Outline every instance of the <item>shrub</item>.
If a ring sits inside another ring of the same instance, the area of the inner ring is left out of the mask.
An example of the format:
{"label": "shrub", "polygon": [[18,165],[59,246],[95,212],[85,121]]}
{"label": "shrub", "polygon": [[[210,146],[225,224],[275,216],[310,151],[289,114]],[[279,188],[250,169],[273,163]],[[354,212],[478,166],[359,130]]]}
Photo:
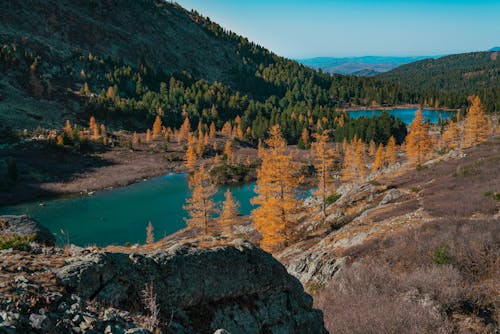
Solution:
{"label": "shrub", "polygon": [[439,265],[446,265],[450,263],[450,258],[447,251],[447,246],[448,245],[444,244],[443,245],[434,251],[433,260],[433,262]]}
{"label": "shrub", "polygon": [[326,202],[328,205],[332,204],[337,201],[337,200],[341,198],[342,195],[340,194],[331,194],[333,195],[329,195],[326,199]]}
{"label": "shrub", "polygon": [[31,246],[30,243],[34,240],[34,236],[30,235],[31,236],[12,235],[9,235],[5,236],[0,236],[0,249],[12,249],[22,251],[27,251],[31,250]]}

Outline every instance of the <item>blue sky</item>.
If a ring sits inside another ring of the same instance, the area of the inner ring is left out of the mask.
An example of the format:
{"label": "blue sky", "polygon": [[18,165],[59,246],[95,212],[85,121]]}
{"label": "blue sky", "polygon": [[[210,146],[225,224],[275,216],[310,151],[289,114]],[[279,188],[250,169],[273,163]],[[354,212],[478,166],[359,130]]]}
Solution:
{"label": "blue sky", "polygon": [[238,33],[283,56],[291,58],[302,58],[320,56],[360,56],[371,55],[394,56],[435,55],[485,50],[500,45],[500,0],[459,0],[455,1],[441,0],[409,0],[405,1],[383,0],[376,1],[364,0],[199,0],[176,0],[179,4],[188,9],[194,9],[226,28]]}

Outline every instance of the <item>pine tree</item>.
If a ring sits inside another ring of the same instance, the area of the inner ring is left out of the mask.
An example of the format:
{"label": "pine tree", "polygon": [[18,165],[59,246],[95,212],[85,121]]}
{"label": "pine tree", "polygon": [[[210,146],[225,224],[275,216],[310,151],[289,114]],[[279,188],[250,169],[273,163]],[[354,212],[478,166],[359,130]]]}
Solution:
{"label": "pine tree", "polygon": [[151,133],[150,129],[147,129],[146,134],[146,140],[145,138],[146,143],[150,143],[151,141]]}
{"label": "pine tree", "polygon": [[409,133],[406,139],[406,149],[407,155],[410,160],[415,160],[419,165],[423,162],[429,153],[432,147],[432,143],[431,138],[429,134],[429,128],[428,124],[424,122],[423,114],[421,109],[419,108],[416,113],[415,117],[412,123],[409,128]]}
{"label": "pine tree", "polygon": [[490,126],[487,118],[484,112],[484,108],[479,97],[474,95],[471,100],[471,105],[467,114],[465,118],[465,130],[464,128],[465,136],[464,140],[465,142],[465,146],[468,147],[478,144],[487,140],[491,132]]}
{"label": "pine tree", "polygon": [[187,203],[183,208],[187,211],[189,218],[184,219],[189,227],[201,227],[205,235],[208,235],[212,226],[213,216],[217,211],[213,198],[217,190],[215,186],[211,182],[210,176],[203,165],[190,177],[189,185],[193,195],[185,202]]}
{"label": "pine tree", "polygon": [[232,228],[236,222],[239,215],[239,203],[234,199],[230,190],[227,190],[224,195],[225,199],[222,206],[222,210],[220,215],[218,219],[218,224],[222,231],[229,235],[231,234]]}
{"label": "pine tree", "polygon": [[161,133],[162,127],[162,123],[161,119],[159,115],[157,115],[153,124],[152,137],[154,139],[156,139]]}
{"label": "pine tree", "polygon": [[154,228],[151,222],[148,222],[148,224],[146,230],[146,244],[150,244],[154,243]]}
{"label": "pine tree", "polygon": [[372,172],[379,170],[383,168],[385,163],[385,157],[384,148],[382,144],[380,143],[377,150],[375,154],[374,162],[372,168]]}
{"label": "pine tree", "polygon": [[260,232],[262,239],[260,244],[263,249],[270,251],[276,250],[281,245],[288,245],[292,238],[292,228],[296,221],[295,214],[299,208],[300,202],[297,198],[297,187],[302,182],[302,178],[298,177],[294,174],[295,168],[291,155],[286,152],[287,146],[285,139],[282,136],[279,125],[274,125],[270,130],[270,137],[266,142],[269,148],[266,149],[261,146],[259,149],[259,156],[262,161],[262,165],[257,171],[257,178],[255,191],[257,195],[252,199],[251,203],[259,206],[252,211],[252,217],[256,229]]}
{"label": "pine tree", "polygon": [[386,159],[391,165],[396,163],[397,159],[397,153],[396,140],[394,136],[390,136],[389,140],[386,147]]}
{"label": "pine tree", "polygon": [[194,145],[194,136],[190,133],[189,132],[188,137],[187,148],[184,160],[185,161],[185,165],[189,172],[193,172],[195,170],[196,166],[197,158]]}
{"label": "pine tree", "polygon": [[323,134],[314,134],[313,136],[316,141],[312,143],[311,148],[314,166],[318,177],[318,187],[314,194],[319,200],[321,204],[321,213],[322,221],[324,222],[326,218],[327,199],[333,192],[333,179],[331,175],[331,170],[334,166],[335,153],[334,150],[328,147],[328,140],[329,138],[328,131],[324,131]]}

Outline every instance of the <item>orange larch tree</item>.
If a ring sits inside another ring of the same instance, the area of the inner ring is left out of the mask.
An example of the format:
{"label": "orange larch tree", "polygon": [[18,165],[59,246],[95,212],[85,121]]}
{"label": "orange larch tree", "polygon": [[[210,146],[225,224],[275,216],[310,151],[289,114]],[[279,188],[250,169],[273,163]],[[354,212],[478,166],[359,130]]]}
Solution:
{"label": "orange larch tree", "polygon": [[194,171],[196,167],[197,158],[196,154],[195,145],[194,141],[195,141],[194,137],[192,133],[188,134],[187,144],[187,148],[184,159],[186,168],[187,168],[190,173]]}
{"label": "orange larch tree", "polygon": [[331,148],[328,147],[328,142],[329,138],[328,131],[325,131],[321,134],[314,134],[315,141],[311,145],[311,150],[313,157],[313,162],[318,178],[318,187],[314,194],[320,202],[321,218],[324,223],[326,216],[327,199],[334,191],[334,180],[331,174],[331,170],[334,166],[335,160],[335,151]]}
{"label": "orange larch tree", "polygon": [[189,218],[184,219],[189,227],[201,227],[204,234],[208,235],[212,227],[213,217],[217,210],[213,197],[218,189],[212,183],[208,172],[203,165],[189,178],[189,184],[192,194],[190,198],[186,200],[186,204],[183,208],[187,211]]}
{"label": "orange larch tree", "polygon": [[225,199],[223,203],[221,213],[218,219],[218,224],[222,232],[226,234],[231,235],[233,226],[236,222],[238,218],[239,214],[239,204],[237,200],[235,200],[230,190],[227,190],[224,195]]}
{"label": "orange larch tree", "polygon": [[354,164],[356,172],[356,176],[358,180],[362,180],[365,177],[366,173],[365,156],[366,146],[361,139],[358,139],[356,143],[355,156]]}
{"label": "orange larch tree", "polygon": [[456,122],[450,122],[445,128],[441,136],[442,146],[447,147],[452,149],[455,148],[460,147],[462,144],[462,132],[458,123]]}
{"label": "orange larch tree", "polygon": [[379,170],[383,168],[385,163],[385,154],[383,145],[380,143],[377,150],[375,154],[374,162],[372,168],[372,172]]}
{"label": "orange larch tree", "polygon": [[479,97],[475,96],[471,98],[471,105],[465,118],[464,134],[464,138],[465,146],[468,147],[478,144],[487,140],[489,135],[491,134],[491,128],[487,118],[484,111],[484,108]]}
{"label": "orange larch tree", "polygon": [[162,127],[162,123],[161,119],[159,115],[157,115],[153,124],[152,133],[152,138],[155,139],[161,134]]}
{"label": "orange larch tree", "polygon": [[179,144],[183,141],[187,139],[189,134],[191,130],[191,127],[190,122],[188,117],[185,117],[184,121],[178,132],[177,136],[177,140]]}
{"label": "orange larch tree", "polygon": [[386,154],[385,152],[386,158],[385,156],[386,159],[391,165],[396,163],[397,159],[397,147],[396,140],[394,136],[390,136],[389,140],[386,147]]}
{"label": "orange larch tree", "polygon": [[429,134],[429,128],[428,123],[424,122],[424,118],[421,109],[419,108],[416,113],[414,119],[409,128],[409,134],[408,134],[405,142],[406,144],[406,150],[408,158],[415,161],[420,164],[425,160],[432,148],[432,142],[431,138]]}
{"label": "orange larch tree", "polygon": [[255,191],[257,195],[250,201],[255,205],[259,206],[252,211],[252,217],[256,229],[260,232],[262,239],[260,244],[262,248],[269,251],[273,251],[283,245],[288,245],[292,238],[292,229],[296,222],[296,213],[301,203],[297,198],[297,187],[302,182],[302,178],[295,175],[296,167],[291,156],[287,151],[287,144],[281,133],[279,125],[274,125],[269,131],[270,137],[266,142],[268,148],[261,147],[259,150],[259,156],[262,161],[262,165],[257,169],[257,178]]}
{"label": "orange larch tree", "polygon": [[209,135],[210,139],[214,139],[216,136],[216,128],[214,123],[213,121],[210,125],[209,131]]}
{"label": "orange larch tree", "polygon": [[373,139],[372,139],[369,144],[369,148],[368,153],[370,157],[374,157],[376,153],[377,149],[376,145]]}

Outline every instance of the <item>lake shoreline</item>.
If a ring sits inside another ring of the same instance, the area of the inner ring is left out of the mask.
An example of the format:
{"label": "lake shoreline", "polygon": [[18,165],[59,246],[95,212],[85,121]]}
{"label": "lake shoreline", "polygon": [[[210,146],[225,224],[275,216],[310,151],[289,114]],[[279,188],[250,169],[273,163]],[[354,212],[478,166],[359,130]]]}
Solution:
{"label": "lake shoreline", "polygon": [[[422,106],[415,104],[405,104],[407,105],[385,106],[368,106],[370,107],[362,106],[356,106],[344,108],[337,108],[341,111],[345,111],[347,112],[363,110],[364,111],[388,110],[407,109],[413,108],[417,108],[417,109]],[[428,108],[426,107],[421,109],[430,110],[440,111],[453,112],[457,112],[461,109],[439,108]]]}
{"label": "lake shoreline", "polygon": [[[83,164],[84,168],[78,166],[60,167],[64,171],[51,171],[51,180],[37,182],[31,177],[35,172],[30,168],[29,163],[31,159],[36,159],[46,153],[46,150],[22,147],[21,149],[15,148],[10,152],[6,152],[7,156],[14,156],[18,162],[21,173],[19,181],[9,191],[0,191],[0,207],[17,205],[32,202],[64,198],[79,197],[121,188],[170,173],[181,174],[186,172],[182,162],[166,162],[163,158],[163,154],[157,152],[139,151],[132,151],[117,147],[102,153],[93,155],[91,159],[86,156],[80,156],[72,155],[72,157],[84,160],[75,162],[76,165]],[[63,160],[67,152],[60,152],[51,157],[54,161]],[[50,169],[52,163],[45,161]],[[77,172],[68,172],[68,169],[73,169]]]}

